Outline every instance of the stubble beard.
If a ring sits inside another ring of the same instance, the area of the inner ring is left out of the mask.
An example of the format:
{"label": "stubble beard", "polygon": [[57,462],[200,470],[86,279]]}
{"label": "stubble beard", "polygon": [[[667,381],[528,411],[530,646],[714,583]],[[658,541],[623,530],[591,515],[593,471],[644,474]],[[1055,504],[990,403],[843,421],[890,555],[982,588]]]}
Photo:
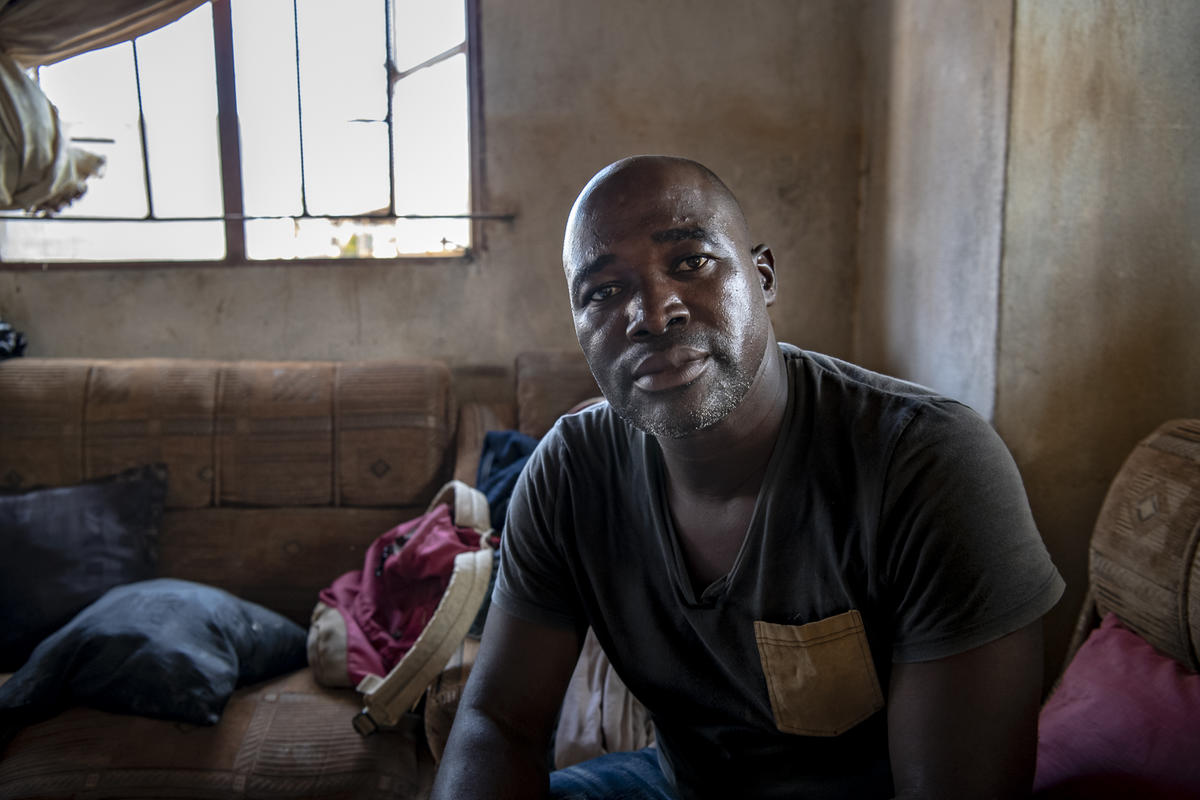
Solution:
{"label": "stubble beard", "polygon": [[682,439],[716,426],[738,407],[749,390],[765,353],[765,348],[754,364],[738,363],[730,354],[733,349],[730,342],[721,340],[708,350],[716,376],[710,388],[697,404],[684,404],[681,396],[692,388],[692,384],[662,393],[663,399],[654,403],[652,407],[637,403],[634,398],[636,390],[631,382],[617,381],[620,385],[615,391],[605,393],[614,411],[633,427],[658,438]]}

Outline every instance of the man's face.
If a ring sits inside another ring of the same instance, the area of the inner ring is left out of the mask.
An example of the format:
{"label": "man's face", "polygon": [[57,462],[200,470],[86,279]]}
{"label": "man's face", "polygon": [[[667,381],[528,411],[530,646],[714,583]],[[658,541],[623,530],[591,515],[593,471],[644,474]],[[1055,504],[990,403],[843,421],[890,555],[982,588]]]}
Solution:
{"label": "man's face", "polygon": [[771,336],[766,307],[774,300],[774,275],[769,250],[752,248],[744,219],[732,198],[712,185],[701,172],[678,165],[654,165],[629,167],[597,187],[572,215],[564,255],[576,333],[592,372],[611,406],[633,425],[653,435],[680,438],[716,425],[736,408],[752,384]]}

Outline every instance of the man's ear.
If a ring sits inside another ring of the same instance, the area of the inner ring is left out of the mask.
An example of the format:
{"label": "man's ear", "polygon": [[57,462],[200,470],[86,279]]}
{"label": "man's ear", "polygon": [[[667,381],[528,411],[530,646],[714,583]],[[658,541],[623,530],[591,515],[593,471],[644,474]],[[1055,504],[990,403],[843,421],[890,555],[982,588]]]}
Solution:
{"label": "man's ear", "polygon": [[759,244],[752,248],[752,258],[757,271],[765,302],[768,307],[774,303],[776,296],[776,279],[773,256],[769,247],[764,244]]}

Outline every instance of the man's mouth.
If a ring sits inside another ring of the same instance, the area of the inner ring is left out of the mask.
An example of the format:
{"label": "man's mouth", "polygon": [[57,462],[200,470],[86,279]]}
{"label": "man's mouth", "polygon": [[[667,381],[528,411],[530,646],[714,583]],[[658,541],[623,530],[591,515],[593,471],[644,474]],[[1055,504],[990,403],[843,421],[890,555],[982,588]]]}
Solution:
{"label": "man's mouth", "polygon": [[633,372],[634,385],[639,389],[646,392],[660,392],[680,387],[690,383],[702,375],[710,363],[709,355],[705,352],[689,347],[679,347],[648,356],[639,362]]}

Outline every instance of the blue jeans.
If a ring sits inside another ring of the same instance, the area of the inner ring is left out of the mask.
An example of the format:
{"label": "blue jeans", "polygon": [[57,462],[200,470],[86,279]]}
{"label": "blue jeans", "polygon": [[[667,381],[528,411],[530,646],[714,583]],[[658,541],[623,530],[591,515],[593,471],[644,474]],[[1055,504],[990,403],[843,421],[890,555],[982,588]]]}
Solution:
{"label": "blue jeans", "polygon": [[554,800],[677,800],[674,790],[659,768],[657,750],[651,747],[639,751],[611,753],[550,773],[550,799]]}

